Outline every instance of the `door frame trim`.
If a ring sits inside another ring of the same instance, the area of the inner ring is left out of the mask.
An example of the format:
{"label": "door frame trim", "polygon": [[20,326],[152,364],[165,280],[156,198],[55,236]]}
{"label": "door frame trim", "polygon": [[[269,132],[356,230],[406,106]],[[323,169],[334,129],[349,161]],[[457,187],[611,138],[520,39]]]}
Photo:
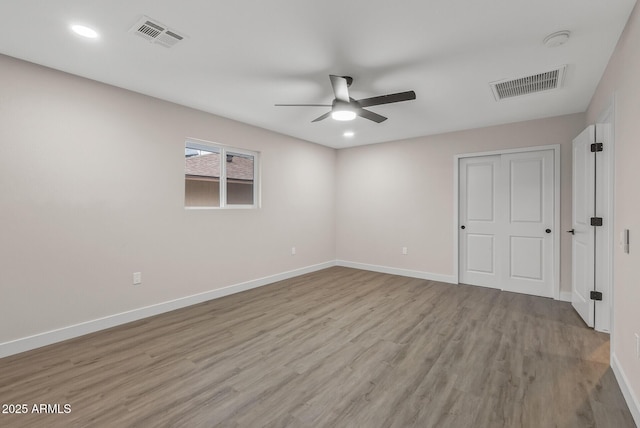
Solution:
{"label": "door frame trim", "polygon": [[553,265],[553,278],[554,300],[560,300],[560,203],[561,200],[560,195],[561,188],[560,184],[561,147],[559,143],[552,145],[547,145],[508,149],[468,153],[454,155],[454,185],[453,192],[454,198],[453,247],[453,262],[454,282],[459,285],[459,173],[459,164],[461,159],[465,158],[508,154],[547,150],[554,150],[554,227],[557,231],[553,237],[553,246],[554,250]]}

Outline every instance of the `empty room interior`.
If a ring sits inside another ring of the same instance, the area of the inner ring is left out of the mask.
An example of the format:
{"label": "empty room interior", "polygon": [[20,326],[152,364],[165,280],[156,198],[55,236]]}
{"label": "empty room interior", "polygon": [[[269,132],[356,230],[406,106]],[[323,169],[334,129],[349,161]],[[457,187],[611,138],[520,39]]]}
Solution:
{"label": "empty room interior", "polygon": [[640,425],[640,218],[640,55],[640,9],[635,0],[447,1],[212,1],[0,1],[0,425],[4,427],[633,427]]}

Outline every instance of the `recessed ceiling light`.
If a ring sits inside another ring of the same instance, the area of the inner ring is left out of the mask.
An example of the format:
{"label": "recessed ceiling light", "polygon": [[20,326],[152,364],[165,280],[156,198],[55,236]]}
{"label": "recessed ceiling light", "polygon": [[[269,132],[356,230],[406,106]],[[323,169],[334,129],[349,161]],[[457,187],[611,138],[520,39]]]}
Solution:
{"label": "recessed ceiling light", "polygon": [[93,29],[86,26],[80,25],[71,25],[71,30],[75,33],[83,37],[93,39],[98,38],[98,33],[94,30]]}
{"label": "recessed ceiling light", "polygon": [[352,131],[345,131],[343,134],[344,137],[352,137],[356,134]]}
{"label": "recessed ceiling light", "polygon": [[571,32],[567,30],[564,30],[553,33],[549,35],[543,40],[543,44],[548,47],[557,47],[563,45],[569,40]]}

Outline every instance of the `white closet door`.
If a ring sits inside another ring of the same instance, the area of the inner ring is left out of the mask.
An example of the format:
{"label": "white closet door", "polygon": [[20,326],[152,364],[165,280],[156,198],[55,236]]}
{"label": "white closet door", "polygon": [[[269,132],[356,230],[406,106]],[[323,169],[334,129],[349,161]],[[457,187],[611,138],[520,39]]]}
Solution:
{"label": "white closet door", "polygon": [[502,213],[499,207],[503,202],[498,198],[502,192],[499,188],[500,156],[485,156],[473,158],[464,158],[460,160],[459,169],[460,187],[459,200],[460,224],[460,275],[459,279],[461,283],[500,288],[499,281],[499,263],[497,251],[497,235]]}
{"label": "white closet door", "polygon": [[554,153],[550,150],[502,155],[502,170],[505,183],[506,212],[503,232],[500,236],[503,240],[500,250],[501,259],[505,261],[502,271],[502,286],[504,290],[547,297],[554,297],[553,269],[554,257],[553,235],[558,232],[554,226]]}
{"label": "white closet door", "polygon": [[555,174],[553,150],[540,150],[489,156],[462,158],[459,164],[459,228],[459,279],[461,283],[490,287],[511,291],[553,298],[555,289],[554,272],[554,234],[558,233],[554,224]]}

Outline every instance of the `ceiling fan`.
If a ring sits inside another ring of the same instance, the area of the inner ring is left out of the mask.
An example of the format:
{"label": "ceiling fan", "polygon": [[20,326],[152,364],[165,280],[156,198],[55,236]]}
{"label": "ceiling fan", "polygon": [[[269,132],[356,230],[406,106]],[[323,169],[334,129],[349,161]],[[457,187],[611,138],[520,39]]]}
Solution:
{"label": "ceiling fan", "polygon": [[350,97],[348,88],[352,85],[353,78],[349,76],[343,76],[329,75],[335,98],[331,105],[325,104],[275,104],[275,106],[306,106],[331,107],[330,111],[313,120],[312,122],[317,122],[325,119],[330,116],[335,120],[344,121],[353,120],[358,116],[380,123],[388,119],[385,117],[364,108],[368,107],[417,99],[414,91],[409,91],[356,100]]}

